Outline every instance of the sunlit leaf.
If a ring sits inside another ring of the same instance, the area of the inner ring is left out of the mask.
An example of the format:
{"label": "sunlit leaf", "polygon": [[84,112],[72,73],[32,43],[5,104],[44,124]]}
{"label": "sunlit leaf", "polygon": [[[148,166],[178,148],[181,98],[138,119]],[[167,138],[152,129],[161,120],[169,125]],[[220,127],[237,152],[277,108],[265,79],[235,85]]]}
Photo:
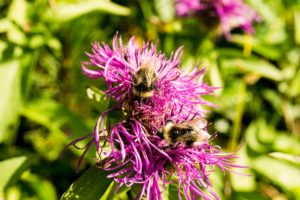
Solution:
{"label": "sunlit leaf", "polygon": [[251,199],[260,200],[267,200],[267,198],[263,195],[257,192],[238,192],[233,194],[233,198],[231,199],[236,200],[247,200]]}
{"label": "sunlit leaf", "polygon": [[231,137],[229,143],[229,147],[231,151],[234,151],[236,148],[241,131],[242,121],[243,114],[244,114],[246,94],[246,84],[242,82],[239,87],[238,94],[236,101],[237,102],[235,110],[235,114],[233,122],[233,127]]}
{"label": "sunlit leaf", "polygon": [[290,96],[295,97],[295,96],[299,96],[300,94],[300,68],[298,68],[298,70],[294,77],[293,78],[291,82],[289,90],[287,91]]}
{"label": "sunlit leaf", "polygon": [[[48,159],[52,160],[57,158],[64,147],[65,147],[66,143],[70,142],[75,139],[89,134],[91,130],[87,126],[82,120],[82,119],[62,105],[58,103],[51,99],[43,98],[31,100],[22,110],[22,115],[31,120],[44,126],[49,129],[50,133],[47,138],[42,137],[42,135],[39,137],[35,136],[36,139],[41,138],[40,142],[35,141],[33,143],[36,147],[38,151],[43,151],[44,156],[48,155]],[[90,161],[94,161],[93,154],[87,153],[86,158]],[[89,141],[85,141],[79,142],[78,146],[85,146],[83,145]],[[75,151],[72,147],[71,149],[80,156],[83,151]]]}
{"label": "sunlit leaf", "polygon": [[236,164],[239,165],[243,166],[247,166],[250,168],[246,168],[234,169],[234,172],[238,172],[236,173],[231,173],[230,176],[232,187],[235,191],[242,192],[252,192],[256,190],[256,185],[255,176],[253,172],[251,170],[249,157],[247,155],[247,149],[245,145],[242,149],[240,149],[237,155],[239,156],[239,159],[238,159]]}
{"label": "sunlit leaf", "polygon": [[106,191],[104,195],[99,199],[102,200],[130,200],[130,199],[127,194],[127,193],[131,188],[123,185],[116,193],[116,191],[118,184],[114,182],[112,182],[109,187]]}
{"label": "sunlit leaf", "polygon": [[49,128],[50,129],[55,128],[53,127],[58,128],[64,125],[64,124],[73,122],[70,127],[73,134],[78,134],[83,131],[88,131],[86,125],[82,122],[80,118],[74,114],[65,107],[59,103],[51,99],[45,98],[36,98],[38,99],[33,99],[29,102],[25,106],[22,111],[22,114],[31,119]]}
{"label": "sunlit leaf", "polygon": [[269,154],[271,156],[275,158],[277,158],[291,162],[300,166],[300,158],[299,154],[298,156],[285,153],[279,152],[273,152]]}
{"label": "sunlit leaf", "polygon": [[0,33],[6,32],[14,27],[14,24],[11,22],[12,21],[6,18],[2,19],[0,19]]}
{"label": "sunlit leaf", "polygon": [[101,198],[102,196],[106,191],[110,185],[113,179],[109,179],[105,177],[109,174],[108,173],[99,168],[93,166],[89,169],[72,184],[69,188],[63,195],[60,200],[71,200],[76,199],[81,200],[97,200]]}
{"label": "sunlit leaf", "polygon": [[277,134],[272,143],[273,148],[275,151],[279,151],[285,153],[289,153],[297,155],[297,154],[300,155],[300,142],[298,138],[289,134],[290,133],[282,132],[277,132]]}
{"label": "sunlit leaf", "polygon": [[165,22],[171,21],[174,17],[175,16],[174,1],[172,0],[155,0],[154,3],[155,6],[160,18]]}
{"label": "sunlit leaf", "polygon": [[22,193],[21,192],[20,188],[16,186],[11,186],[13,187],[9,187],[9,189],[7,191],[5,197],[6,195],[6,200],[21,200]]}
{"label": "sunlit leaf", "polygon": [[245,135],[246,133],[246,139],[247,143],[252,150],[259,152],[266,152],[268,148],[268,147],[260,143],[257,137],[259,136],[256,136],[260,133],[259,130],[259,122],[254,122],[250,124],[246,130]]}
{"label": "sunlit leaf", "polygon": [[224,68],[237,68],[242,72],[249,72],[257,74],[261,76],[275,81],[279,81],[283,79],[283,73],[271,63],[264,60],[254,59],[242,59],[236,58],[234,59],[227,59],[222,62]]}
{"label": "sunlit leaf", "polygon": [[58,2],[53,9],[47,13],[48,17],[49,18],[53,18],[58,21],[63,22],[69,21],[82,15],[90,13],[90,12],[99,11],[112,14],[119,15],[128,15],[132,12],[127,8],[119,5],[109,1],[101,0],[89,0],[85,1],[78,1],[75,3]]}
{"label": "sunlit leaf", "polygon": [[293,166],[289,164],[279,160],[266,156],[261,156],[258,158],[253,160],[253,168],[260,174],[282,188],[291,192],[295,192],[300,189],[300,172],[299,167]]}
{"label": "sunlit leaf", "polygon": [[35,192],[39,200],[56,200],[57,198],[55,189],[51,182],[38,176],[31,173],[28,173],[24,175],[26,176],[22,176],[22,180]]}
{"label": "sunlit leaf", "polygon": [[15,26],[13,26],[7,33],[8,41],[12,42],[13,43],[20,45],[26,45],[28,41],[28,39],[25,34],[25,33]]}
{"label": "sunlit leaf", "polygon": [[100,102],[105,97],[105,93],[101,91],[97,88],[93,86],[89,86],[86,91],[87,93],[87,95],[89,99],[93,99],[98,102]]}
{"label": "sunlit leaf", "polygon": [[17,23],[21,26],[25,26],[27,22],[27,10],[28,4],[26,0],[13,0],[11,4],[10,5],[8,13],[8,18],[13,21]]}
{"label": "sunlit leaf", "polygon": [[267,90],[263,90],[262,93],[263,97],[271,104],[276,111],[278,111],[278,114],[281,115],[282,115],[281,110],[281,101],[282,101],[280,96],[276,91],[269,89],[265,89]]}
{"label": "sunlit leaf", "polygon": [[295,11],[294,14],[294,18],[295,34],[295,40],[297,44],[300,44],[300,11]]}
{"label": "sunlit leaf", "polygon": [[209,74],[211,85],[216,87],[220,87],[221,88],[214,92],[218,95],[220,95],[222,92],[223,91],[222,88],[224,86],[224,82],[223,82],[219,67],[216,63],[210,63],[209,68]]}
{"label": "sunlit leaf", "polygon": [[21,67],[19,61],[21,60],[11,60],[0,64],[0,92],[1,90],[0,100],[1,104],[0,105],[0,119],[1,123],[0,130],[0,143],[5,142],[10,142],[13,140],[18,123],[19,112],[22,104],[21,99]]}
{"label": "sunlit leaf", "polygon": [[35,49],[33,48],[38,48],[44,45],[46,41],[45,42],[45,37],[42,35],[37,35],[33,36],[30,40],[28,45],[30,46],[28,47]]}
{"label": "sunlit leaf", "polygon": [[[252,37],[250,42],[253,50],[254,51],[268,58],[275,59],[279,58],[280,56],[280,49],[274,49],[273,46],[266,44],[265,44],[258,40]],[[231,41],[243,47],[244,47],[245,43],[246,36],[238,35],[233,35]]]}
{"label": "sunlit leaf", "polygon": [[3,197],[4,193],[6,189],[17,181],[25,170],[29,167],[29,158],[24,156],[20,156],[22,157],[17,157],[8,159],[3,161],[0,161],[0,175],[1,179],[0,184],[0,197]]}

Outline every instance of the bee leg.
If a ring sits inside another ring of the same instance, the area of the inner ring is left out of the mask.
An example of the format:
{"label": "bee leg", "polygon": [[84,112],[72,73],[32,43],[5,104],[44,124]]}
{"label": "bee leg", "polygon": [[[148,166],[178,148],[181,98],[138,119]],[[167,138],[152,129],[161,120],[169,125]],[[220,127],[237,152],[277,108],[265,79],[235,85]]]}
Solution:
{"label": "bee leg", "polygon": [[163,147],[163,150],[171,149],[173,146],[172,145],[168,145],[168,146]]}
{"label": "bee leg", "polygon": [[186,141],[186,145],[189,147],[192,147],[194,143],[194,141],[190,140],[188,141]]}

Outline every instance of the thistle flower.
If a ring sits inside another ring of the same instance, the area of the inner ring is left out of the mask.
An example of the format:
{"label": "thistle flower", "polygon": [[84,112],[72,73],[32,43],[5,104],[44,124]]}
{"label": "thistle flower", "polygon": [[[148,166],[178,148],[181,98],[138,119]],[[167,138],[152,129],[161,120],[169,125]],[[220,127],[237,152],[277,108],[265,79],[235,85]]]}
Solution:
{"label": "thistle flower", "polygon": [[[111,146],[111,150],[105,160],[101,162],[103,169],[111,172],[108,178],[113,178],[118,184],[118,189],[124,185],[128,187],[135,185],[141,186],[137,199],[141,199],[145,194],[148,200],[162,199],[162,192],[167,185],[172,184],[177,185],[178,191],[178,196],[181,200],[182,196],[181,191],[186,199],[197,199],[199,196],[206,200],[215,199],[219,199],[217,194],[213,190],[208,177],[213,172],[212,169],[219,168],[225,173],[226,169],[230,171],[232,167],[241,167],[233,164],[233,159],[238,158],[233,154],[223,154],[218,146],[211,146],[207,141],[199,146],[191,146],[189,147],[180,145],[170,146],[166,145],[165,141],[155,135],[150,135],[140,122],[134,119],[129,119],[113,126],[109,135],[105,136],[107,143]],[[105,145],[100,148],[105,148]]]}
{"label": "thistle flower", "polygon": [[[201,97],[207,94],[211,94],[216,88],[208,86],[203,80],[204,69],[195,68],[190,74],[184,74],[178,67],[180,63],[180,58],[182,54],[182,48],[180,48],[168,58],[162,53],[157,51],[155,45],[148,42],[143,44],[140,49],[134,37],[129,40],[128,44],[124,45],[121,38],[116,35],[113,40],[112,49],[106,44],[101,45],[94,43],[92,53],[86,53],[91,60],[82,64],[83,72],[91,78],[101,78],[105,80],[108,88],[104,93],[116,101],[115,109],[126,109],[125,112],[130,117],[138,119],[149,124],[148,128],[156,130],[163,124],[165,119],[170,118],[171,114],[176,121],[186,119],[190,116],[196,116],[203,117],[206,111],[201,106],[206,105],[212,106],[214,105],[206,101]],[[152,98],[147,98],[142,101],[134,97],[133,88],[133,81],[134,77],[145,63],[155,74],[155,87]],[[174,112],[178,112],[178,115],[173,115]]]}
{"label": "thistle flower", "polygon": [[179,16],[185,16],[193,14],[201,10],[201,8],[202,8],[199,0],[176,0],[176,5],[175,3],[176,10],[176,14]]}
{"label": "thistle flower", "polygon": [[225,36],[230,37],[230,31],[235,28],[239,28],[243,29],[246,33],[253,33],[253,29],[252,24],[254,22],[259,22],[260,18],[255,11],[255,10],[246,5],[242,0],[213,0],[209,1],[205,0],[195,0],[191,1],[183,0],[176,0],[175,2],[176,14],[179,16],[187,16],[192,15],[203,16],[207,20],[217,18],[219,22]]}
{"label": "thistle flower", "polygon": [[[107,88],[104,92],[108,97],[115,101],[115,106],[102,113],[94,129],[93,138],[100,159],[98,165],[110,173],[107,178],[113,178],[118,184],[118,189],[124,185],[128,187],[135,185],[140,186],[140,193],[136,196],[140,200],[144,195],[149,199],[162,200],[162,191],[168,184],[177,184],[179,200],[183,196],[187,199],[196,199],[200,197],[204,199],[218,199],[208,178],[213,169],[219,167],[223,172],[237,166],[232,161],[237,157],[232,153],[226,154],[222,153],[219,147],[210,145],[208,139],[197,145],[189,146],[179,142],[172,144],[158,134],[160,129],[165,126],[171,120],[176,123],[186,122],[196,118],[203,118],[206,114],[202,106],[211,104],[202,99],[203,95],[212,93],[216,88],[208,86],[203,80],[204,70],[196,68],[189,73],[184,73],[178,68],[182,51],[181,47],[168,58],[156,50],[156,46],[148,42],[143,44],[140,49],[133,37],[125,46],[120,38],[114,36],[112,48],[105,44],[101,46],[97,43],[93,44],[93,53],[86,53],[91,60],[82,64],[83,72],[91,78],[101,78],[105,80]],[[125,115],[123,119],[111,126],[105,124],[105,118],[109,118],[109,113],[120,109]],[[147,90],[147,98],[137,97],[138,92],[136,91],[140,74],[146,72],[153,72],[150,78],[146,76],[141,78],[143,85]],[[150,79],[156,85],[151,90],[152,83],[147,83]],[[86,147],[84,154],[91,145],[91,140]],[[79,139],[69,144],[75,146]]]}
{"label": "thistle flower", "polygon": [[242,28],[245,32],[249,33],[253,33],[253,29],[252,24],[254,21],[258,22],[260,19],[256,12],[251,8],[245,4],[240,0],[222,0],[219,2],[215,1],[214,5],[213,5],[219,17],[223,31],[226,34],[224,35],[229,34],[230,30],[231,30],[238,27]]}

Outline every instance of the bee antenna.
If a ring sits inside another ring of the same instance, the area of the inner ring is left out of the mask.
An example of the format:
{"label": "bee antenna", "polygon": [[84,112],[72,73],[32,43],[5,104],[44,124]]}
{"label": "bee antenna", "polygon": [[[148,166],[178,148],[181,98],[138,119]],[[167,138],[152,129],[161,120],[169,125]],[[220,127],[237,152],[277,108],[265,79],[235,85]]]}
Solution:
{"label": "bee antenna", "polygon": [[194,114],[191,119],[192,120],[196,117],[198,113],[197,112],[195,113]]}
{"label": "bee antenna", "polygon": [[181,106],[179,112],[180,114],[182,112],[183,108],[183,106]]}
{"label": "bee antenna", "polygon": [[164,115],[164,121],[168,121],[166,120],[170,117],[167,115],[168,114]]}
{"label": "bee antenna", "polygon": [[189,116],[186,116],[185,119],[185,121],[188,121]]}
{"label": "bee antenna", "polygon": [[158,89],[157,85],[154,83],[152,85],[155,90]]}
{"label": "bee antenna", "polygon": [[215,139],[215,137],[216,139],[218,135],[216,131],[215,133],[213,133],[209,139],[209,141],[211,141]]}
{"label": "bee antenna", "polygon": [[171,111],[171,114],[173,117],[174,113],[174,106]]}

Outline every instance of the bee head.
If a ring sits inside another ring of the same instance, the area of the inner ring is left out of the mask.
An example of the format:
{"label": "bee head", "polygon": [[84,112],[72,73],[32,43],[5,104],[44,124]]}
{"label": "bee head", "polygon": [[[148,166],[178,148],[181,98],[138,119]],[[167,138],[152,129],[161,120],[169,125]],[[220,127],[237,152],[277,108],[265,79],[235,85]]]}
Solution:
{"label": "bee head", "polygon": [[133,93],[136,97],[143,98],[149,98],[153,96],[155,88],[156,89],[157,89],[156,82],[156,75],[154,71],[149,67],[142,67],[133,75],[132,79],[132,83]]}
{"label": "bee head", "polygon": [[181,129],[179,127],[175,126],[171,128],[170,131],[169,136],[173,144],[174,143],[175,143],[179,137],[183,134]]}

